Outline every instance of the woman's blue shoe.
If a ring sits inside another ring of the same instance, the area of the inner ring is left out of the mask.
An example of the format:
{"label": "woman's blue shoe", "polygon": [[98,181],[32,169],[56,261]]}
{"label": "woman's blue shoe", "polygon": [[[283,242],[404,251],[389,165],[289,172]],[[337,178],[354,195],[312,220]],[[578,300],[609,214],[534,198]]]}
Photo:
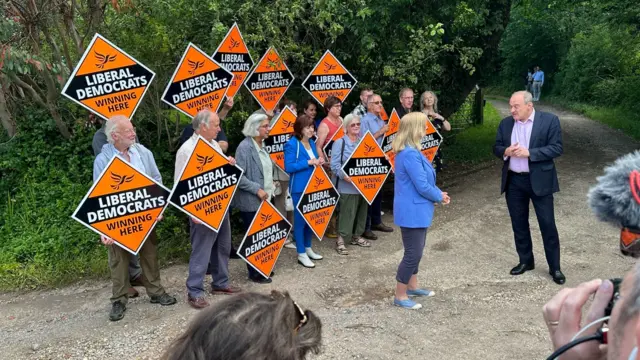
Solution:
{"label": "woman's blue shoe", "polygon": [[408,296],[417,296],[430,297],[435,295],[435,292],[425,289],[418,289],[414,290],[407,290],[407,292],[406,292]]}
{"label": "woman's blue shoe", "polygon": [[395,298],[394,299],[394,305],[405,308],[410,309],[416,310],[422,308],[422,305],[410,299],[403,300],[399,300]]}

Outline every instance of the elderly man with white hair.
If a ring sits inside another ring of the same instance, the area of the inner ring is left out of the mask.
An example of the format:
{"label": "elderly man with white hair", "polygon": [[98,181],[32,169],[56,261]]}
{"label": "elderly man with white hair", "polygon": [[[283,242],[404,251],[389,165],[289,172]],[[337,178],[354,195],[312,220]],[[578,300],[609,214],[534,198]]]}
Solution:
{"label": "elderly man with white hair", "polygon": [[[212,277],[212,294],[232,294],[240,292],[240,288],[230,285],[228,266],[231,243],[231,233],[229,215],[228,211],[217,233],[194,218],[190,218],[190,238],[192,249],[189,262],[189,273],[186,283],[189,304],[197,310],[209,306],[205,298],[203,283],[208,267]],[[194,133],[179,149],[176,156],[174,179],[174,183],[178,182],[182,171],[197,143],[198,136],[202,136],[205,140],[221,153],[223,152],[218,143],[214,140],[220,130],[220,119],[216,113],[208,109],[204,109],[197,113],[192,122]],[[229,156],[230,164],[235,165],[235,159]]]}
{"label": "elderly man with white hair", "polygon": [[[270,119],[263,111],[255,111],[246,121],[242,133],[246,136],[235,151],[238,165],[245,171],[239,183],[237,192],[233,200],[232,206],[240,211],[245,232],[248,229],[263,200],[272,201],[276,188],[274,179],[276,168],[264,146],[264,141],[268,136]],[[247,267],[250,280],[257,283],[270,283],[272,278],[265,278],[248,264]]]}
{"label": "elderly man with white hair", "polygon": [[[111,118],[105,126],[105,133],[109,142],[103,146],[101,152],[95,159],[93,169],[93,182],[97,181],[103,171],[114,156],[119,155],[133,166],[158,182],[162,184],[162,179],[154,158],[150,150],[135,142],[136,136],[135,129],[128,118],[120,114]],[[109,256],[109,264],[112,282],[112,307],[109,317],[111,321],[117,321],[123,318],[128,298],[128,291],[130,287],[129,276],[129,263],[132,256],[130,253],[118,246],[113,246],[113,240],[102,236],[102,243],[108,246]],[[140,263],[142,270],[141,281],[146,290],[151,302],[163,305],[172,305],[176,303],[175,298],[167,294],[161,283],[157,254],[157,237],[153,230],[139,251]]]}

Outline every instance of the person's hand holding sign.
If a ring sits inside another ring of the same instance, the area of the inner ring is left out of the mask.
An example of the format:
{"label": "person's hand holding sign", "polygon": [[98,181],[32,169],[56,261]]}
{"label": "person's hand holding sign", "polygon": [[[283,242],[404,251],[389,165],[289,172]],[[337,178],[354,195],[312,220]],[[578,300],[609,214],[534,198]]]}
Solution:
{"label": "person's hand holding sign", "polygon": [[114,241],[112,239],[105,236],[101,235],[101,242],[106,246],[110,246],[114,244]]}
{"label": "person's hand holding sign", "polygon": [[318,165],[323,166],[325,163],[325,161],[323,157],[322,156],[317,160],[318,164]]}
{"label": "person's hand holding sign", "polygon": [[228,159],[229,163],[233,166],[237,165],[236,164],[236,161],[234,157],[229,156]]}
{"label": "person's hand holding sign", "polygon": [[157,219],[158,223],[160,221],[162,221],[163,217],[163,216],[161,213],[160,215],[158,215]]}
{"label": "person's hand holding sign", "polygon": [[345,176],[343,179],[344,181],[348,183],[352,183],[352,181],[350,177],[349,176]]}
{"label": "person's hand holding sign", "polygon": [[263,189],[259,189],[257,193],[257,196],[263,201],[268,199],[268,193],[266,193]]}
{"label": "person's hand holding sign", "polygon": [[191,217],[192,222],[195,224],[201,224],[202,222],[195,218],[196,217]]}

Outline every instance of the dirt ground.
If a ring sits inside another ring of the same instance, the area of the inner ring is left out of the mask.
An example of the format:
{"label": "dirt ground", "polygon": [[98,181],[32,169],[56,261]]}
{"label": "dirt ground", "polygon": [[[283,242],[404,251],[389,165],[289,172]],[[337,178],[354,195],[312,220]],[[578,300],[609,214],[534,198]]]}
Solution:
{"label": "dirt ground", "polygon": [[[421,283],[436,292],[436,296],[422,301],[423,310],[409,311],[392,306],[395,273],[403,252],[399,231],[380,237],[371,248],[350,248],[350,256],[338,256],[330,239],[316,244],[314,249],[326,257],[312,270],[297,265],[294,250],[284,249],[277,265],[273,284],[257,285],[247,282],[245,265],[240,259],[230,262],[232,281],[248,290],[266,292],[272,289],[287,290],[304,307],[316,311],[323,323],[323,352],[311,359],[395,359],[408,357],[424,359],[540,359],[550,355],[550,345],[541,314],[542,305],[561,288],[550,280],[533,208],[530,217],[537,268],[518,277],[509,276],[509,269],[517,263],[511,227],[504,198],[499,193],[500,162],[496,159],[494,165],[474,173],[458,176],[443,176],[443,190],[448,191],[452,199],[451,205],[437,209],[433,227],[429,231],[420,276]],[[110,285],[108,281],[86,282],[57,290],[0,295],[0,359],[157,359],[164,348],[198,312],[186,304],[185,284],[187,266],[181,265],[163,269],[162,280],[168,291],[180,299],[177,305],[165,308],[150,304],[142,289],[140,298],[130,301],[125,319],[114,324],[108,320]],[[555,112],[561,118],[565,153],[557,161],[561,192],[556,195],[556,216],[561,242],[561,260],[568,287],[587,280],[622,276],[630,267],[633,261],[621,256],[618,249],[618,229],[596,222],[586,203],[586,193],[606,165],[621,155],[638,148],[640,144],[618,132],[578,115],[538,105],[538,109]],[[491,101],[506,116],[507,102]],[[393,224],[393,215],[386,213],[383,221]],[[210,302],[220,298],[210,296]]]}

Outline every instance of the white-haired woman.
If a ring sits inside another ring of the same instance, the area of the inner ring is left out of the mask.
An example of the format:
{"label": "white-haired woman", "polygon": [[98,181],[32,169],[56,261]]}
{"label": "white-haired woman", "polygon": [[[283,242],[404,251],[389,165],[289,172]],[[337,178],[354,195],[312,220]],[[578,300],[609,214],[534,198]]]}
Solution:
{"label": "white-haired woman", "polygon": [[[246,137],[238,146],[235,153],[237,165],[243,169],[244,173],[238,185],[238,190],[234,196],[232,206],[239,210],[245,231],[248,229],[263,200],[271,201],[275,191],[274,174],[275,168],[264,146],[263,140],[267,138],[269,126],[269,117],[263,113],[256,112],[246,120],[242,132]],[[257,283],[270,283],[272,278],[265,278],[248,264],[249,279]]]}
{"label": "white-haired woman", "polygon": [[[451,125],[443,116],[438,113],[438,99],[434,92],[430,91],[426,91],[421,94],[420,101],[420,109],[428,118],[439,133],[443,131],[451,131]],[[442,170],[443,166],[442,147],[440,147],[436,153],[432,164],[437,174]]]}
{"label": "white-haired woman", "polygon": [[395,153],[394,209],[402,209],[394,212],[394,221],[396,225],[400,226],[404,248],[404,256],[398,268],[396,277],[397,283],[394,300],[394,304],[401,307],[411,309],[418,309],[422,306],[409,298],[409,296],[433,296],[435,292],[425,289],[418,288],[417,275],[419,266],[423,253],[426,241],[427,230],[431,225],[435,203],[449,204],[450,199],[447,193],[440,190],[436,185],[436,174],[431,165],[420,152],[420,142],[425,133],[426,115],[420,112],[413,112],[406,115],[401,119],[398,131],[391,147]]}
{"label": "white-haired woman", "polygon": [[349,239],[351,245],[355,245],[363,247],[370,247],[371,243],[360,236],[364,233],[367,217],[368,205],[364,197],[358,192],[349,176],[346,175],[342,169],[343,165],[352,154],[361,139],[360,135],[360,117],[353,114],[349,114],[344,118],[343,125],[345,136],[335,141],[332,147],[331,167],[332,173],[337,175],[337,188],[340,194],[339,206],[340,210],[340,214],[338,220],[338,237],[336,241],[336,251],[341,255],[348,255],[348,251],[345,246],[344,239]]}

